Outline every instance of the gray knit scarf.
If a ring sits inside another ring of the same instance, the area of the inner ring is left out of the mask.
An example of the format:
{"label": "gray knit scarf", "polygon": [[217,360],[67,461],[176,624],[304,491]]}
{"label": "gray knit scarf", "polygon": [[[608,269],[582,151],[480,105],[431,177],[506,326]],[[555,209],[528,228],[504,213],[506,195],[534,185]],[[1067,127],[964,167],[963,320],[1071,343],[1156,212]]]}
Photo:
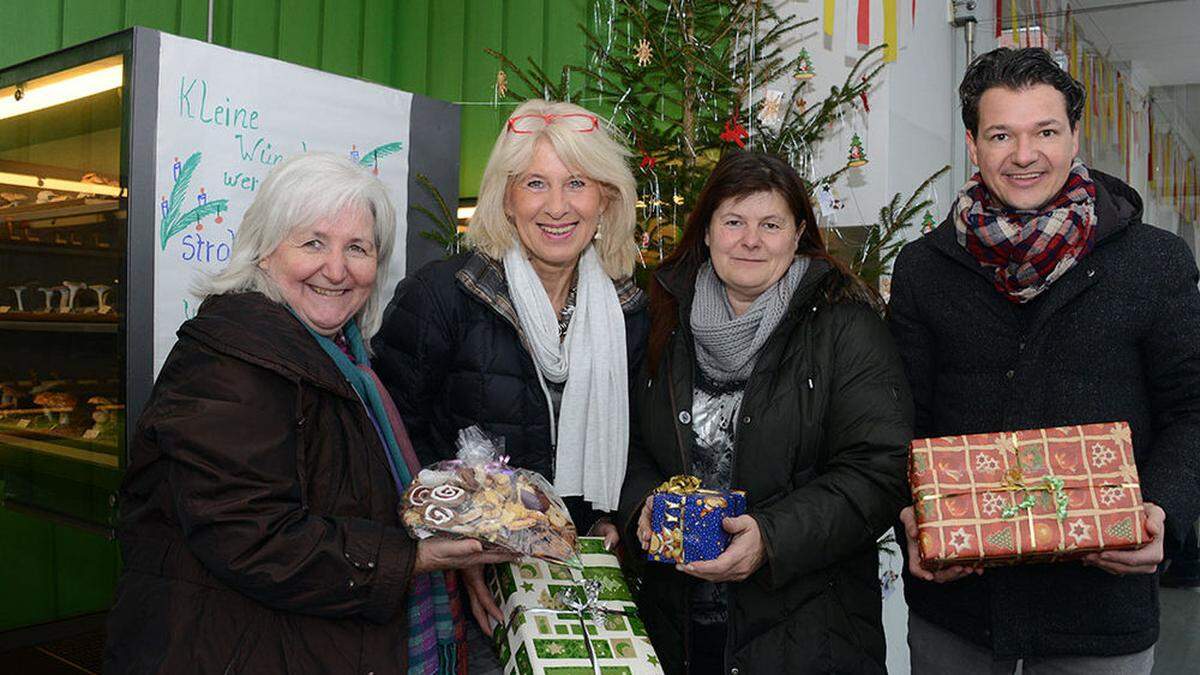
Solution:
{"label": "gray knit scarf", "polygon": [[735,316],[724,284],[715,273],[711,261],[706,261],[699,270],[695,284],[695,292],[690,317],[690,325],[695,339],[697,362],[704,376],[717,383],[744,382],[749,378],[759,353],[785,313],[793,295],[811,260],[805,256],[797,256],[782,278],[757,297],[743,315]]}

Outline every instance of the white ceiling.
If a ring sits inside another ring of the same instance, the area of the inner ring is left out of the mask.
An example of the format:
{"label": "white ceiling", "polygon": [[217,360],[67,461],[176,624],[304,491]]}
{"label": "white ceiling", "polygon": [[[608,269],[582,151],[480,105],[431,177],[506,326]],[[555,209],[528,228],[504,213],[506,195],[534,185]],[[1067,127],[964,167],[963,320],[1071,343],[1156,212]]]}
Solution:
{"label": "white ceiling", "polygon": [[1200,0],[1073,0],[1071,7],[1083,33],[1100,50],[1112,49],[1108,55],[1109,61],[1132,61],[1150,77],[1153,85],[1165,86],[1200,83]]}
{"label": "white ceiling", "polygon": [[1190,126],[1193,136],[1200,139],[1200,0],[1072,0],[1070,5],[1082,32],[1112,62],[1131,62],[1136,70],[1154,89],[1153,94],[1156,101],[1174,106],[1178,115]]}

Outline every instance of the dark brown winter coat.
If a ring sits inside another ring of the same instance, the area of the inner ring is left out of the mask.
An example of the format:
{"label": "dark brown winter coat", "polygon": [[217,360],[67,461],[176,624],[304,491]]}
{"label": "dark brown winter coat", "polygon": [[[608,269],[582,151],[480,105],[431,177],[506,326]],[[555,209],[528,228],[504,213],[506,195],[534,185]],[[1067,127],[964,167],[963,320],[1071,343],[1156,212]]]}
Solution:
{"label": "dark brown winter coat", "polygon": [[165,364],[139,424],[121,494],[120,539],[125,565],[108,623],[105,671],[115,673],[402,673],[406,635],[405,598],[417,546],[398,523],[396,491],[381,442],[363,405],[331,360],[289,310],[255,293],[211,297],[179,331],[179,340]]}

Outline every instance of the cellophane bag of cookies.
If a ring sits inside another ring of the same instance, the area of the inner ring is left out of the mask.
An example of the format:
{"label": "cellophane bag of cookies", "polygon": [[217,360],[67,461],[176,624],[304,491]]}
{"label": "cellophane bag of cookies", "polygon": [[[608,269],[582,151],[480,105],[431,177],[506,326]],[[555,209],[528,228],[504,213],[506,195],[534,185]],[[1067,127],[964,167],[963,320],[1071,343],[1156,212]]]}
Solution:
{"label": "cellophane bag of cookies", "polygon": [[510,467],[502,450],[503,441],[490,436],[476,426],[461,429],[457,441],[457,459],[437,463],[421,470],[405,492],[402,503],[402,520],[413,536],[422,539],[438,534],[474,538],[487,544],[548,561],[569,564],[578,563],[577,531],[566,508],[546,479],[536,472]]}

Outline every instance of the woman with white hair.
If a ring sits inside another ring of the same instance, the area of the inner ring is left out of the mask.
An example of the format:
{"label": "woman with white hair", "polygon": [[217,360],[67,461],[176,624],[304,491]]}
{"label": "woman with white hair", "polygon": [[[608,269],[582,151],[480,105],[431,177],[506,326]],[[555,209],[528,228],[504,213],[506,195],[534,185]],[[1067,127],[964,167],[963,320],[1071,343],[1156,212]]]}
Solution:
{"label": "woman with white hair", "polygon": [[141,417],[121,493],[120,537],[124,568],[108,620],[105,672],[288,672],[452,673],[466,657],[453,577],[442,570],[512,559],[508,554],[483,551],[479,542],[435,538],[417,542],[406,533],[398,518],[399,495],[420,467],[394,405],[370,368],[367,341],[379,325],[378,293],[395,238],[394,209],[381,182],[345,158],[316,153],[297,156],[277,165],[262,184],[239,229],[228,268],[201,284],[205,299],[196,317],[184,323]]}
{"label": "woman with white hair", "polygon": [[[603,535],[611,546],[617,542],[616,529],[602,516],[616,510],[625,471],[629,429],[628,378],[637,371],[648,329],[645,294],[631,280],[636,251],[634,237],[636,190],[625,151],[595,115],[573,104],[532,99],[515,110],[498,137],[485,170],[467,238],[471,250],[446,261],[432,263],[400,283],[374,342],[377,368],[403,415],[422,463],[454,457],[453,443],[459,428],[476,424],[503,439],[512,465],[541,472],[563,496],[580,531]],[[481,568],[464,573],[474,615],[486,634],[491,632],[488,617],[504,621],[484,586]]]}

